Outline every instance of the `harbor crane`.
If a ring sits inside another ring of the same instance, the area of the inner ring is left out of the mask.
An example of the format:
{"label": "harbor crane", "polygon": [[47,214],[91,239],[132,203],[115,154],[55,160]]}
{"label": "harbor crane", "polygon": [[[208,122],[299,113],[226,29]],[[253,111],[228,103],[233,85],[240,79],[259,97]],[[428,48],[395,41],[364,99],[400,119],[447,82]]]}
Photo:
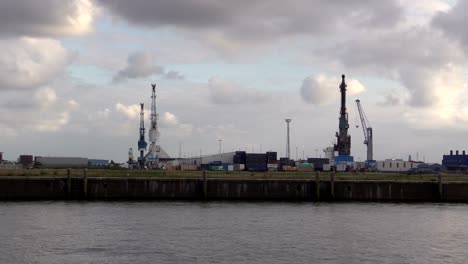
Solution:
{"label": "harbor crane", "polygon": [[[373,130],[362,107],[359,99],[356,100],[357,110],[358,110],[361,122],[361,126],[363,130],[364,136],[364,144],[367,145],[367,155],[366,166],[369,167],[369,164],[375,164],[375,160],[373,158]],[[358,123],[355,127],[359,127]]]}
{"label": "harbor crane", "polygon": [[157,144],[157,141],[159,134],[157,121],[158,117],[156,110],[156,84],[151,84],[152,88],[151,104],[150,125],[148,138],[150,143],[148,152],[146,156],[145,155],[147,167],[151,169],[159,169],[159,160],[160,148]]}
{"label": "harbor crane", "polygon": [[140,114],[140,125],[139,134],[138,149],[140,153],[140,156],[138,157],[138,161],[140,169],[144,169],[145,167],[145,162],[144,151],[145,151],[147,147],[147,143],[145,140],[145,135],[144,116],[144,105],[142,102],[140,105],[141,109]]}

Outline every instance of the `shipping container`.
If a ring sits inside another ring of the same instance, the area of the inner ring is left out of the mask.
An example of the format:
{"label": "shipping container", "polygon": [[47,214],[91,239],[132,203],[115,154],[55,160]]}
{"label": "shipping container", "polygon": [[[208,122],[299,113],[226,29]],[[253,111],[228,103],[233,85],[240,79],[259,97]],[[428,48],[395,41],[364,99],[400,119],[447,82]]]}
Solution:
{"label": "shipping container", "polygon": [[277,152],[267,152],[266,155],[267,155],[267,159],[268,163],[275,161],[277,161]]}
{"label": "shipping container", "polygon": [[211,163],[215,161],[222,163],[226,163],[233,164],[234,162],[234,158],[235,152],[231,152],[227,153],[224,153],[206,156],[203,156],[201,159],[201,163],[203,164],[207,164]]}
{"label": "shipping container", "polygon": [[213,171],[222,171],[224,170],[223,166],[219,166],[214,165],[210,166],[210,170]]}
{"label": "shipping container", "polygon": [[296,167],[296,170],[299,172],[313,172],[314,170],[314,168],[312,167]]}
{"label": "shipping container", "polygon": [[236,164],[232,165],[234,166],[234,171],[244,171],[245,169],[245,164]]}
{"label": "shipping container", "polygon": [[185,171],[194,171],[198,170],[198,165],[188,164],[184,164],[180,165],[180,170]]}
{"label": "shipping container", "polygon": [[18,159],[18,163],[22,165],[23,167],[28,168],[32,167],[34,162],[33,156],[31,155],[20,155]]}

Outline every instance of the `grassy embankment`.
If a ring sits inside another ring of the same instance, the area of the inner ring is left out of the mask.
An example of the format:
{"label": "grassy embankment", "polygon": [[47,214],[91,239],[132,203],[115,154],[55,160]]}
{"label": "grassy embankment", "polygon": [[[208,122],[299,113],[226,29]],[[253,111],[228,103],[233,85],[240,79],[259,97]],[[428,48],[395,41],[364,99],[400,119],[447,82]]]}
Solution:
{"label": "grassy embankment", "polygon": [[[143,177],[166,178],[202,178],[202,171],[177,171],[121,170],[90,169],[87,171],[88,177]],[[207,178],[257,179],[315,179],[315,172],[228,172],[222,171],[218,172],[212,171],[207,171]],[[335,180],[372,180],[395,181],[437,181],[437,175],[433,174],[411,175],[403,173],[377,173],[373,172],[359,173],[338,172],[335,176]],[[0,172],[0,177],[5,176],[19,176],[32,177],[36,176],[51,177],[63,177],[67,175],[67,169],[38,169],[16,170],[2,169]],[[468,174],[452,174],[442,173],[443,181],[468,181]],[[83,177],[83,170],[79,169],[73,169],[71,174],[75,177]],[[330,180],[330,172],[320,172],[320,180]]]}

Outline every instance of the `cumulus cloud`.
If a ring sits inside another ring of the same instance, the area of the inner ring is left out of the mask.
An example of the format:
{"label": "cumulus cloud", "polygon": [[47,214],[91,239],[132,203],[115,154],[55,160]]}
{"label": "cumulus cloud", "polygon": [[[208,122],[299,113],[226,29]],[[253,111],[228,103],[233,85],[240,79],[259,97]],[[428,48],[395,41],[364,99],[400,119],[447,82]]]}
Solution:
{"label": "cumulus cloud", "polygon": [[[317,75],[313,76],[310,76],[304,79],[300,91],[302,98],[305,102],[316,105],[327,105],[333,102],[337,101],[340,95],[339,92],[339,87],[341,83],[341,78],[337,77],[331,77],[323,75]],[[365,91],[364,85],[359,81],[355,79],[346,80],[347,86],[347,91],[349,95],[356,95],[361,93]]]}
{"label": "cumulus cloud", "polygon": [[0,54],[0,89],[31,88],[38,87],[45,84],[58,76],[71,61],[71,53],[64,48],[59,41],[48,39],[39,39],[24,37],[19,39],[12,39],[0,41],[0,48],[2,51]]}
{"label": "cumulus cloud", "polygon": [[161,74],[165,71],[163,67],[155,64],[155,60],[151,54],[142,52],[138,52],[129,55],[127,61],[127,66],[123,69],[118,72],[114,77],[114,81],[117,82],[126,79],[132,79],[146,77],[150,76],[154,74]]}
{"label": "cumulus cloud", "polygon": [[179,124],[178,117],[172,113],[168,112],[166,112],[161,116],[162,125],[169,126],[175,126]]}
{"label": "cumulus cloud", "polygon": [[35,98],[38,104],[42,106],[43,107],[47,107],[53,105],[57,101],[57,97],[56,92],[52,89],[48,87],[46,87],[39,90],[35,93]]}
{"label": "cumulus cloud", "polygon": [[72,99],[68,101],[68,106],[71,108],[69,109],[77,110],[79,108],[79,104],[76,100]]}
{"label": "cumulus cloud", "polygon": [[[426,27],[412,27],[387,31],[376,31],[354,36],[341,42],[322,54],[326,54],[327,58],[332,58],[344,67],[364,73],[399,82],[406,89],[407,95],[403,103],[408,106],[407,111],[427,113],[425,117],[428,123],[457,125],[460,120],[456,109],[463,108],[461,99],[466,95],[465,80],[465,74],[466,56],[459,46],[446,38],[439,32]],[[417,119],[414,114],[409,113],[404,116],[410,123]]]}
{"label": "cumulus cloud", "polygon": [[67,1],[59,0],[50,0],[34,1],[19,0],[15,1],[0,1],[0,37],[17,37],[21,36],[40,37],[54,37],[61,36],[80,35],[89,32],[92,27],[92,23],[96,12],[96,8],[91,0],[71,0]]}
{"label": "cumulus cloud", "polygon": [[172,70],[167,72],[165,71],[164,67],[156,64],[154,56],[152,54],[144,52],[136,52],[129,55],[127,59],[127,63],[126,67],[119,71],[113,78],[113,82],[118,82],[122,81],[126,79],[132,79],[143,78],[148,77],[152,75],[158,75],[162,76],[167,79],[176,79],[180,80],[185,78],[181,73]]}
{"label": "cumulus cloud", "polygon": [[257,40],[262,39],[270,39],[280,36],[299,34],[310,34],[325,33],[343,27],[386,27],[397,22],[402,12],[402,8],[397,1],[374,1],[364,0],[349,2],[340,2],[317,0],[296,0],[292,2],[287,2],[279,0],[273,1],[249,1],[247,5],[229,1],[213,1],[209,0],[193,1],[159,1],[143,0],[130,2],[123,0],[99,0],[100,3],[115,15],[133,23],[150,27],[175,27],[184,29],[205,31],[221,33],[230,40],[234,37],[240,40],[244,38]]}
{"label": "cumulus cloud", "polygon": [[50,116],[49,116],[33,123],[33,126],[36,131],[41,132],[54,132],[58,131],[63,127],[69,123],[70,117],[70,113],[68,112],[62,112],[56,115]]}
{"label": "cumulus cloud", "polygon": [[217,77],[212,77],[209,81],[209,88],[211,101],[216,104],[232,104],[255,103],[263,103],[267,102],[271,100],[271,96],[264,92],[259,91],[252,88],[246,88],[241,86],[240,84]]}
{"label": "cumulus cloud", "polygon": [[170,79],[181,80],[185,78],[182,74],[176,71],[171,70],[169,71],[164,75],[166,77],[164,78]]}
{"label": "cumulus cloud", "polygon": [[115,105],[115,107],[116,111],[124,115],[128,118],[131,119],[138,119],[140,114],[141,107],[137,104],[125,105],[119,102]]}
{"label": "cumulus cloud", "polygon": [[393,106],[400,105],[402,102],[402,95],[395,89],[390,89],[385,92],[383,96],[384,98],[384,100],[380,103],[378,103],[382,106]]}
{"label": "cumulus cloud", "polygon": [[466,29],[466,26],[468,22],[468,18],[466,15],[465,11],[468,7],[468,1],[457,1],[455,5],[450,9],[441,11],[437,15],[433,20],[433,25],[443,30],[445,34],[459,42],[464,48],[467,53],[468,51],[468,33]]}

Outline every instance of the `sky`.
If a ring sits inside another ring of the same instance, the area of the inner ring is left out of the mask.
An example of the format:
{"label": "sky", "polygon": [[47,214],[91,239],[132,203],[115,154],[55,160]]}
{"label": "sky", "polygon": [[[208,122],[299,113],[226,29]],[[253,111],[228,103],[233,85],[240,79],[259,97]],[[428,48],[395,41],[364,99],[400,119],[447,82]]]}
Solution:
{"label": "sky", "polygon": [[151,97],[151,83],[157,83],[157,105],[160,136],[158,144],[172,156],[177,157],[181,146],[182,156],[217,153],[220,139],[223,151],[244,150],[251,152],[277,151],[280,156],[285,156],[286,140],[286,118],[291,118],[291,157],[323,157],[323,149],[333,144],[338,129],[340,76],[345,73],[348,86],[347,99],[351,139],[351,154],[359,161],[365,160],[364,135],[357,118],[355,100],[359,98],[374,132],[374,158],[378,160],[391,158],[416,159],[440,163],[443,155],[452,150],[467,149],[468,115],[467,64],[468,60],[467,1],[431,0],[412,1],[394,0],[371,1],[275,0],[224,1],[220,0],[41,0],[6,0],[0,2],[0,148],[6,159],[15,160],[21,154],[99,158],[125,162],[129,147],[136,152],[139,135],[139,103],[146,103],[145,121],[148,128]]}

